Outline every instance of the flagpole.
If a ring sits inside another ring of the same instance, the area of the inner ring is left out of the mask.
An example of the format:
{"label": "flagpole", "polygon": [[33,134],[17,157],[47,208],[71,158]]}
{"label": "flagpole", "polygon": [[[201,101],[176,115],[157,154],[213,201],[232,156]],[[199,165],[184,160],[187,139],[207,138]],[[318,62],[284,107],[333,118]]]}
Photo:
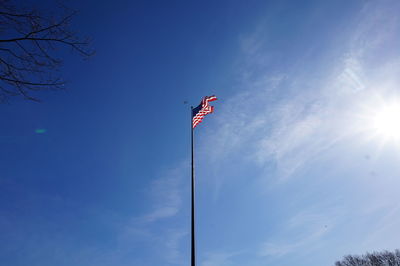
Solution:
{"label": "flagpole", "polygon": [[193,106],[191,106],[191,266],[195,266],[196,265],[195,260],[195,229],[195,184],[194,163],[194,140],[193,119]]}

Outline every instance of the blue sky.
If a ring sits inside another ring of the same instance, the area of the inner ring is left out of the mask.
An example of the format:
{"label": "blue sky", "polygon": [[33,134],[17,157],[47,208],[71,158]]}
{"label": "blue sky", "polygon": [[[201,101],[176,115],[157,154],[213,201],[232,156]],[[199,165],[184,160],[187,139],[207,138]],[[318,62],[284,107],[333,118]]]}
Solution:
{"label": "blue sky", "polygon": [[69,80],[68,91],[38,93],[43,102],[39,104],[16,99],[1,105],[0,168],[0,263],[9,266],[64,266],[188,265],[190,254],[190,147],[189,108],[206,95],[216,94],[215,113],[206,117],[196,130],[197,220],[198,266],[332,265],[344,255],[398,248],[400,209],[398,188],[400,184],[400,131],[392,121],[384,123],[387,106],[395,110],[400,104],[400,2],[393,0],[365,1],[205,1],[70,1],[66,3],[80,11],[73,26],[81,32],[91,36],[97,53],[91,60],[83,62],[68,54],[63,69],[64,76]]}

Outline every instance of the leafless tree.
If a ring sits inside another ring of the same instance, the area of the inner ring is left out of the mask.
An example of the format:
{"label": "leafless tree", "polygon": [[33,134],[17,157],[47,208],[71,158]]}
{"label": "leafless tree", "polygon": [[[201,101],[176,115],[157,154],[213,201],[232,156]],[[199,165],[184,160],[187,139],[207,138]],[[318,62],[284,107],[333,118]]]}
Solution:
{"label": "leafless tree", "polygon": [[360,256],[356,255],[349,255],[345,256],[342,260],[335,263],[335,266],[400,266],[400,250],[396,250],[393,252],[386,251],[380,252],[368,253],[365,255]]}
{"label": "leafless tree", "polygon": [[61,6],[55,11],[59,15],[53,15],[48,12],[44,12],[32,7],[28,8],[18,7],[13,2],[13,0],[0,0],[0,102],[3,102],[13,96],[20,96],[30,100],[39,101],[36,97],[32,96],[34,91],[45,90],[64,89],[64,82],[60,75],[60,66],[62,62],[58,48],[64,47],[76,52],[85,59],[93,54],[88,39],[80,37],[74,32],[70,30],[70,23],[76,12]]}

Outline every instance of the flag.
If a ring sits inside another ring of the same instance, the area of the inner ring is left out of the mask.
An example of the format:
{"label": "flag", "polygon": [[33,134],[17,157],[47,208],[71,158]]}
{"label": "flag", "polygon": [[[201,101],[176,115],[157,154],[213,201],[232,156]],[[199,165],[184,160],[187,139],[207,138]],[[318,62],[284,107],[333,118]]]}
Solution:
{"label": "flag", "polygon": [[213,112],[214,111],[214,107],[209,104],[209,102],[217,100],[216,96],[214,95],[210,96],[205,96],[197,107],[192,109],[192,127],[194,128],[200,123],[201,123],[205,115],[206,115]]}

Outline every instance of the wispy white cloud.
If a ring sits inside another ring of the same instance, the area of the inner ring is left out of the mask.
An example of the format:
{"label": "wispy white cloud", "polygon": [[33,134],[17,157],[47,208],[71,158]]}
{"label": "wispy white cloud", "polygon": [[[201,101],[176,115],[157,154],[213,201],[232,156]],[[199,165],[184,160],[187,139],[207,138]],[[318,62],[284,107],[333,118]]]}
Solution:
{"label": "wispy white cloud", "polygon": [[201,266],[220,266],[237,265],[231,261],[235,260],[233,258],[243,253],[243,251],[238,251],[240,252],[211,252],[207,254],[206,255],[204,260],[202,261]]}
{"label": "wispy white cloud", "polygon": [[376,220],[378,221],[371,232],[367,235],[365,239],[360,246],[365,249],[369,250],[374,248],[375,243],[382,243],[384,249],[391,249],[398,248],[398,238],[394,232],[396,232],[400,221],[400,204],[396,203],[392,203],[389,207],[381,208],[381,214],[383,209],[385,212],[382,216],[382,213]]}
{"label": "wispy white cloud", "polygon": [[173,176],[171,177],[161,178],[153,182],[151,192],[154,201],[153,208],[150,212],[142,216],[141,219],[145,222],[154,222],[160,219],[171,217],[178,213],[181,205],[181,197],[179,188],[181,176]]}
{"label": "wispy white cloud", "polygon": [[308,246],[313,243],[320,240],[320,238],[324,235],[325,231],[323,228],[319,229],[309,233],[310,234],[303,238],[289,242],[267,242],[263,244],[259,252],[259,256],[275,256],[280,257],[296,251],[304,250],[304,247]]}
{"label": "wispy white cloud", "polygon": [[187,236],[188,233],[185,226],[181,225],[178,215],[180,214],[182,206],[182,200],[185,183],[183,178],[188,172],[187,162],[181,162],[174,169],[167,170],[151,183],[146,198],[149,208],[148,212],[138,216],[133,217],[124,221],[119,231],[118,244],[120,257],[129,252],[132,246],[145,246],[155,254],[159,259],[163,259],[166,265],[183,265],[182,242]]}
{"label": "wispy white cloud", "polygon": [[343,69],[342,73],[339,74],[337,81],[338,87],[342,90],[352,91],[356,92],[365,89],[365,82],[363,79],[362,67],[357,57],[357,56],[349,54],[344,58]]}
{"label": "wispy white cloud", "polygon": [[271,240],[267,241],[261,245],[258,255],[264,257],[264,256],[271,257],[280,257],[292,253],[304,253],[307,249],[307,252],[318,246],[318,242],[324,237],[334,228],[337,222],[337,217],[340,212],[337,208],[332,208],[332,206],[325,205],[323,206],[314,206],[314,207],[300,212],[291,217],[276,234]]}
{"label": "wispy white cloud", "polygon": [[182,187],[183,177],[187,170],[183,163],[179,164],[181,165],[173,169],[168,171],[161,177],[153,181],[150,186],[149,193],[149,201],[151,208],[148,213],[146,213],[139,217],[134,218],[139,222],[147,223],[156,222],[161,219],[172,217],[178,214],[180,210],[182,203]]}

